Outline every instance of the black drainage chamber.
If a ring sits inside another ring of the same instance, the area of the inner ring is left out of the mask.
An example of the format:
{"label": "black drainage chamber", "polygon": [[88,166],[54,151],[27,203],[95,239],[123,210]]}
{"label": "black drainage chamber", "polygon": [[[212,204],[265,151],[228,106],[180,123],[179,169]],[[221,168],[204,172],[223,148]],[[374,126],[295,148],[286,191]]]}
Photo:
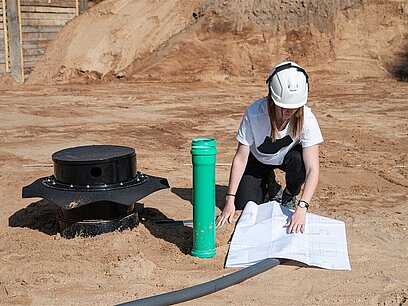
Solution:
{"label": "black drainage chamber", "polygon": [[165,178],[151,176],[137,171],[136,151],[129,147],[109,145],[94,145],[70,148],[55,152],[52,156],[54,167],[54,175],[38,179],[30,185],[23,187],[22,198],[42,197],[56,204],[61,208],[57,218],[58,220],[59,231],[64,238],[71,238],[77,236],[87,237],[117,230],[131,229],[138,225],[139,221],[135,203],[142,198],[160,189],[169,188],[169,184]]}

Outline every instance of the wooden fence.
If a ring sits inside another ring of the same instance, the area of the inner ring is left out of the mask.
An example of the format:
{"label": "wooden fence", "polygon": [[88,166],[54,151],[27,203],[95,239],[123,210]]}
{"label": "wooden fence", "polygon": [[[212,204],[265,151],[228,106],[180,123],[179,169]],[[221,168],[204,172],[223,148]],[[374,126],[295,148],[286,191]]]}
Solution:
{"label": "wooden fence", "polygon": [[31,71],[38,60],[43,55],[48,44],[67,22],[79,15],[79,13],[86,11],[88,5],[87,0],[1,0],[0,17],[0,74],[9,73],[19,83],[23,83],[25,78]]}
{"label": "wooden fence", "polygon": [[6,11],[5,0],[1,0],[1,6],[0,11],[1,9],[0,26],[0,74],[2,74],[6,73],[10,71],[9,66],[8,42],[7,25]]}

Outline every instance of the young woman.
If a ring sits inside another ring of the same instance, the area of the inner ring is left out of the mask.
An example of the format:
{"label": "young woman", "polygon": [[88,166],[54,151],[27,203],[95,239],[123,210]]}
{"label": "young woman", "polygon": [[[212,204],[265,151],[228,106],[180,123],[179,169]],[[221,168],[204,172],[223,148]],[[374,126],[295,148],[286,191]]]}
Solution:
{"label": "young woman", "polygon": [[[253,201],[260,204],[268,200],[275,200],[295,211],[287,225],[289,233],[304,231],[307,210],[318,183],[319,173],[319,145],[323,140],[318,123],[310,108],[306,106],[309,91],[308,76],[305,70],[294,62],[284,62],[275,66],[266,81],[269,91],[268,96],[258,100],[248,107],[242,120],[237,134],[238,146],[232,164],[224,209],[217,219],[217,226],[223,226],[227,221],[231,222],[236,210],[242,210],[248,201]],[[285,173],[286,186],[283,190],[275,180],[274,169],[282,169]],[[297,198],[304,183],[304,187],[299,202]]]}

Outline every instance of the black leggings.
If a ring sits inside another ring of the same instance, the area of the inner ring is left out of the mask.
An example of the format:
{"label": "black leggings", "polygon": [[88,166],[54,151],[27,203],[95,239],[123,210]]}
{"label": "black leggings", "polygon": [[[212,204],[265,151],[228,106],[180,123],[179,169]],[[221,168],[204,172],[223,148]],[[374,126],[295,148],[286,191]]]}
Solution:
{"label": "black leggings", "polygon": [[268,190],[268,182],[275,181],[275,176],[274,169],[279,169],[285,172],[286,189],[288,190],[291,195],[298,195],[305,180],[306,172],[302,154],[302,149],[301,145],[297,145],[290,151],[286,154],[282,165],[267,165],[260,162],[250,153],[244,173],[239,185],[236,193],[235,204],[237,210],[242,210],[248,201],[253,201],[258,204],[263,203]]}

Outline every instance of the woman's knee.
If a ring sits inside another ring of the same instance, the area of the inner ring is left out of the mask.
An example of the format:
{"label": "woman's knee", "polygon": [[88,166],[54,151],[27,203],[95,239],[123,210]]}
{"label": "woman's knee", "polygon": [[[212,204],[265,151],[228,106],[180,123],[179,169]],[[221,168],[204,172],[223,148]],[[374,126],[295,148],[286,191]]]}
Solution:
{"label": "woman's knee", "polygon": [[248,175],[244,175],[242,178],[237,190],[235,198],[235,206],[237,210],[242,210],[249,201],[253,201],[258,204],[263,203],[266,192],[266,184],[263,179],[258,178]]}
{"label": "woman's knee", "polygon": [[300,167],[304,166],[303,158],[302,156],[302,152],[301,152],[297,150],[293,150],[289,152],[288,152],[286,156],[285,157],[285,162],[287,166],[292,167]]}

